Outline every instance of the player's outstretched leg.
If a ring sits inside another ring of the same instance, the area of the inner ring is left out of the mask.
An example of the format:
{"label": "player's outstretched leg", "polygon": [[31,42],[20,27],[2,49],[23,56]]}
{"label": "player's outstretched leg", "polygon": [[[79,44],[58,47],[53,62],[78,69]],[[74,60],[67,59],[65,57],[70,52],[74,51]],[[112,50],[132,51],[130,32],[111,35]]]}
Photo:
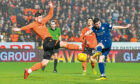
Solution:
{"label": "player's outstretched leg", "polygon": [[71,43],[61,41],[60,43],[60,47],[64,47],[68,49],[75,50],[82,50],[83,48],[82,44],[81,46],[80,46],[76,44],[69,44]]}
{"label": "player's outstretched leg", "polygon": [[98,64],[101,75],[100,78],[96,79],[97,80],[107,80],[105,74],[105,66],[104,61],[105,55],[104,57],[103,55],[99,57],[99,63]]}
{"label": "player's outstretched leg", "polygon": [[86,71],[87,65],[87,61],[83,62],[82,63],[83,72],[82,75],[86,75]]}
{"label": "player's outstretched leg", "polygon": [[95,69],[95,59],[92,58],[94,57],[90,57],[92,70],[93,70],[93,74],[96,75],[97,75],[97,73]]}
{"label": "player's outstretched leg", "polygon": [[34,64],[31,68],[27,69],[25,69],[24,75],[24,79],[27,79],[30,73],[34,71],[38,70],[44,66],[46,66],[49,62],[49,60],[45,59],[44,58],[41,62]]}
{"label": "player's outstretched leg", "polygon": [[[54,60],[54,68],[53,72],[57,73],[55,72],[57,72],[57,67],[58,59],[56,57]],[[40,69],[43,71],[45,71],[46,66],[44,66]]]}

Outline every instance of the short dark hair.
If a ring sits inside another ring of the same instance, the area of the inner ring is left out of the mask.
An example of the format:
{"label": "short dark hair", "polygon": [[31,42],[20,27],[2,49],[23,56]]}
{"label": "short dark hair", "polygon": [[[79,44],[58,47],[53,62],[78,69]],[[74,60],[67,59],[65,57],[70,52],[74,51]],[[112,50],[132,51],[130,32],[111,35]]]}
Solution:
{"label": "short dark hair", "polygon": [[92,17],[88,17],[87,20],[88,21],[90,19],[92,19],[93,22],[93,18]]}
{"label": "short dark hair", "polygon": [[99,21],[101,20],[98,18],[94,18],[93,22],[94,24]]}
{"label": "short dark hair", "polygon": [[42,14],[38,12],[36,14],[35,12],[35,17],[41,16]]}

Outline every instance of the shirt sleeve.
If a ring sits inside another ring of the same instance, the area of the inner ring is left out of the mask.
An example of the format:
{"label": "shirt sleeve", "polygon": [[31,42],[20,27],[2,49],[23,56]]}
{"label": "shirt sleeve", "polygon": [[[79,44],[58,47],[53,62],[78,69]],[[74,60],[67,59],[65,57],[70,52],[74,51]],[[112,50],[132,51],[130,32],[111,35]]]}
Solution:
{"label": "shirt sleeve", "polygon": [[113,30],[113,26],[107,23],[106,24],[107,28]]}
{"label": "shirt sleeve", "polygon": [[48,14],[43,20],[44,23],[47,23],[53,16],[53,7],[50,7],[50,10]]}
{"label": "shirt sleeve", "polygon": [[25,30],[30,29],[34,27],[34,23],[30,23],[29,25],[22,27],[21,26],[21,30]]}

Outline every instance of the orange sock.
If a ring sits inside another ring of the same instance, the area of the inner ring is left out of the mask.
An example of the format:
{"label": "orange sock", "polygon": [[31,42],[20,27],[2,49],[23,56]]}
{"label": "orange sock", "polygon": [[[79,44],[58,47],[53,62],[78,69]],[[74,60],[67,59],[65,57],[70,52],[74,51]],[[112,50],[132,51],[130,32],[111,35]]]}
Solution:
{"label": "orange sock", "polygon": [[87,66],[87,62],[82,62],[82,65],[83,71],[86,71]]}
{"label": "orange sock", "polygon": [[80,49],[79,45],[73,44],[67,44],[66,47],[67,49],[71,49],[78,50]]}
{"label": "orange sock", "polygon": [[31,67],[32,72],[33,71],[35,71],[41,68],[42,67],[43,67],[42,63],[40,62],[35,64]]}
{"label": "orange sock", "polygon": [[92,69],[94,69],[95,65],[95,62],[91,62]]}

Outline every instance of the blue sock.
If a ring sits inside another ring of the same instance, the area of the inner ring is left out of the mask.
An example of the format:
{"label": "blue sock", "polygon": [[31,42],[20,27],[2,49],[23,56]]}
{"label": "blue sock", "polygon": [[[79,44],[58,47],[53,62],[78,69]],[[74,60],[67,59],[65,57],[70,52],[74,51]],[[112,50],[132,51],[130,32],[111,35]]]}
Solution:
{"label": "blue sock", "polygon": [[101,63],[98,63],[99,68],[101,75],[101,76],[105,76],[105,65],[102,61]]}

